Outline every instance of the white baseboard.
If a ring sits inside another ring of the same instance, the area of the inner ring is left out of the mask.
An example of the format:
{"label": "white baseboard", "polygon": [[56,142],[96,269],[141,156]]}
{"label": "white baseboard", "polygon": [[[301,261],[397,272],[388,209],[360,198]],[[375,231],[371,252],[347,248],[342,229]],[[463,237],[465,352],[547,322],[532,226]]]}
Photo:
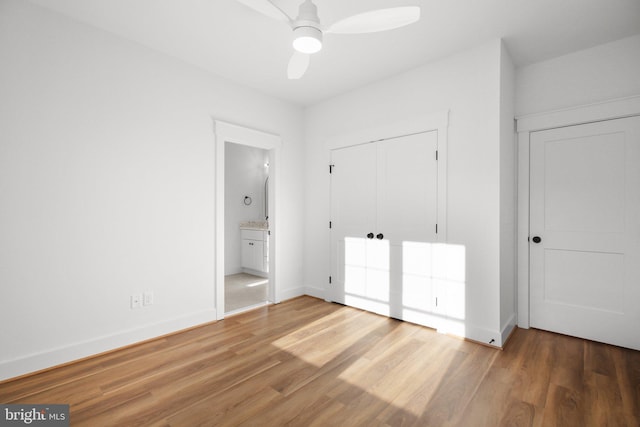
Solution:
{"label": "white baseboard", "polygon": [[315,287],[311,286],[305,286],[304,289],[304,294],[317,298],[321,299],[325,299],[326,294],[325,289]]}
{"label": "white baseboard", "polygon": [[464,330],[462,335],[456,330],[446,332],[459,337],[494,347],[501,348],[503,343],[501,333],[497,330],[491,330],[475,326],[468,323],[464,323]]}
{"label": "white baseboard", "polygon": [[277,297],[276,303],[277,303],[290,299],[305,295],[305,288],[303,287],[298,287],[294,288],[280,291],[278,296]]}
{"label": "white baseboard", "polygon": [[502,348],[512,330],[515,326],[515,313],[500,331],[496,330],[491,330],[479,327],[469,324],[465,324],[465,338],[469,339],[473,341],[496,347]]}
{"label": "white baseboard", "polygon": [[267,272],[260,271],[242,267],[240,272],[250,274],[256,276],[267,278],[269,277],[269,273]]}
{"label": "white baseboard", "polygon": [[516,326],[516,313],[513,313],[505,324],[502,329],[501,334],[502,341],[500,345],[502,348],[506,342],[513,330]]}
{"label": "white baseboard", "polygon": [[74,361],[158,337],[192,327],[211,322],[216,321],[216,310],[207,310],[202,312],[195,313],[165,321],[115,333],[108,335],[33,354],[12,360],[0,362],[0,381],[17,377]]}
{"label": "white baseboard", "polygon": [[239,266],[228,269],[225,269],[224,275],[227,276],[242,273],[242,267]]}

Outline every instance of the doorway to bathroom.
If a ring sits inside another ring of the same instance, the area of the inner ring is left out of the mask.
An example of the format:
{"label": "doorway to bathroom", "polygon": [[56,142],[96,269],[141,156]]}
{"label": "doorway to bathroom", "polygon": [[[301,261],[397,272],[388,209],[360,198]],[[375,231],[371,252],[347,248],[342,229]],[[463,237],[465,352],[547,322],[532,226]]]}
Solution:
{"label": "doorway to bathroom", "polygon": [[[214,119],[215,149],[215,247],[215,298],[216,320],[224,319],[225,315],[247,310],[253,306],[243,302],[242,307],[226,310],[225,297],[225,276],[231,276],[234,272],[231,268],[227,271],[226,257],[239,256],[242,263],[242,241],[247,240],[245,248],[245,259],[250,259],[248,271],[235,272],[256,276],[251,283],[242,282],[247,294],[259,287],[257,283],[267,280],[266,287],[267,295],[266,300],[257,304],[280,303],[278,259],[278,221],[279,168],[282,142],[280,136],[240,125]],[[233,170],[232,164],[227,168],[227,147],[233,150],[239,146],[260,149],[258,158],[261,162],[256,164],[253,174],[261,177],[256,183],[254,193],[243,191],[236,192],[236,186],[226,184],[227,169]],[[243,207],[254,207],[253,217],[244,217]],[[226,211],[226,205],[237,208],[239,203],[242,215]],[[268,194],[262,194],[262,176]],[[242,221],[244,230],[244,235],[240,235]],[[262,215],[262,208],[266,208],[266,215]],[[266,266],[265,271],[260,271],[260,266]],[[227,196],[227,192],[236,196]],[[255,224],[264,220],[264,224]],[[225,235],[234,236],[226,239]],[[259,157],[267,153],[267,157]]]}
{"label": "doorway to bathroom", "polygon": [[226,315],[235,313],[267,304],[269,300],[269,274],[270,268],[269,243],[270,239],[269,214],[269,178],[270,162],[268,150],[256,147],[225,141],[225,242],[224,311]]}

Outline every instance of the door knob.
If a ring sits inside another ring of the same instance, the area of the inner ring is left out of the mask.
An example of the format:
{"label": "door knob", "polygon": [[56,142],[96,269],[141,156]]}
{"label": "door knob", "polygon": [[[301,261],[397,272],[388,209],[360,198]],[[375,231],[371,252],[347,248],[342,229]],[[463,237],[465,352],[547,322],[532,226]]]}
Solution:
{"label": "door knob", "polygon": [[367,234],[367,238],[369,239],[373,239],[374,237],[374,233],[371,233],[371,232]]}
{"label": "door knob", "polygon": [[533,242],[536,243],[540,243],[542,239],[538,236],[534,236],[532,239]]}
{"label": "door knob", "polygon": [[384,237],[382,233],[380,233],[376,235],[376,237],[378,240],[382,240]]}

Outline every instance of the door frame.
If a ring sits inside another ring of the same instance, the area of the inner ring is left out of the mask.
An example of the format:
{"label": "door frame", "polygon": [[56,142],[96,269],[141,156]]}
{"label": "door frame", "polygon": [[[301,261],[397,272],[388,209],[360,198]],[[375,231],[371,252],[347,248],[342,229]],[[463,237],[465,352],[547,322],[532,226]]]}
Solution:
{"label": "door frame", "polygon": [[213,118],[215,152],[215,285],[216,320],[224,319],[225,312],[224,308],[225,250],[225,203],[225,143],[230,142],[263,149],[269,150],[269,188],[271,203],[269,203],[269,240],[269,274],[268,300],[277,304],[281,300],[278,286],[278,273],[276,253],[278,216],[276,214],[278,203],[277,197],[279,186],[278,173],[282,143],[280,135],[273,134]]}
{"label": "door frame", "polygon": [[640,95],[569,108],[516,117],[517,145],[518,160],[517,165],[517,259],[517,323],[520,328],[530,328],[530,255],[529,251],[530,215],[530,142],[532,132],[635,116],[640,116]]}

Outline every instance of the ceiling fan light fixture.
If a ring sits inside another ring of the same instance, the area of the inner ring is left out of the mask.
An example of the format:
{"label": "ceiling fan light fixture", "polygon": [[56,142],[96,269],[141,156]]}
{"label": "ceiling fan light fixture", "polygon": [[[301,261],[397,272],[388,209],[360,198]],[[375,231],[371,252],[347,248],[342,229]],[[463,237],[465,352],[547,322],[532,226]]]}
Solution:
{"label": "ceiling fan light fixture", "polygon": [[322,32],[317,28],[310,26],[301,26],[294,29],[294,33],[293,46],[296,51],[307,54],[312,54],[322,50]]}
{"label": "ceiling fan light fixture", "polygon": [[300,79],[305,73],[309,66],[311,55],[321,50],[323,46],[323,34],[362,34],[390,30],[412,24],[420,19],[420,6],[393,7],[389,8],[372,10],[344,18],[327,27],[320,24],[317,7],[312,0],[299,0],[298,16],[294,19],[275,4],[275,0],[235,0],[267,16],[286,22],[293,31],[293,46],[294,50],[287,67],[287,77],[292,80]]}

